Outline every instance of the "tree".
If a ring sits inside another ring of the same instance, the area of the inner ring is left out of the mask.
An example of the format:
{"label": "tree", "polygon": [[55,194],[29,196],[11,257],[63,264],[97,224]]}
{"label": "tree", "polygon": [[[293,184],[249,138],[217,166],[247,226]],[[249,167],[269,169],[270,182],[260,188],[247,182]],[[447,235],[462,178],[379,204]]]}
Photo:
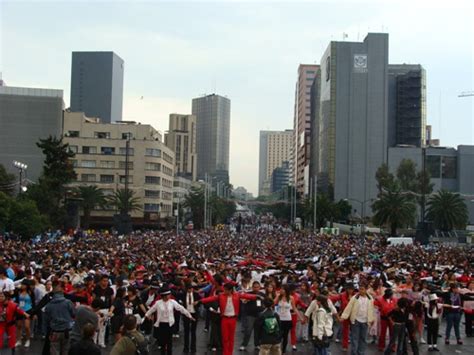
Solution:
{"label": "tree", "polygon": [[4,192],[0,192],[0,232],[4,231],[6,228],[8,224],[9,218],[9,214],[10,206],[13,200],[12,198],[5,193]]}
{"label": "tree", "polygon": [[416,176],[417,178],[416,168],[416,164],[410,159],[403,159],[400,163],[396,174],[402,191],[409,191],[416,192],[417,188],[417,183]]}
{"label": "tree", "polygon": [[435,227],[443,231],[450,231],[454,229],[464,229],[468,221],[468,210],[463,198],[458,194],[445,190],[441,190],[437,193],[429,198],[427,205],[428,205],[427,214],[429,220],[433,221]]}
{"label": "tree", "polygon": [[45,225],[44,217],[40,213],[34,201],[22,198],[18,200],[12,200],[9,210],[9,217],[7,229],[21,236],[24,241],[44,231]]}
{"label": "tree", "polygon": [[197,187],[193,186],[188,193],[185,198],[183,206],[191,210],[192,214],[194,228],[199,229],[203,228],[204,224],[204,188],[201,186]]}
{"label": "tree", "polygon": [[373,217],[373,222],[377,225],[387,225],[390,227],[391,235],[396,236],[397,229],[403,226],[408,226],[414,223],[416,211],[416,207],[412,198],[402,192],[397,186],[392,189],[382,192],[377,200],[373,203],[372,208],[375,213]]}
{"label": "tree", "polygon": [[16,178],[14,174],[8,173],[5,168],[1,163],[0,165],[0,192],[2,192],[8,195],[13,195],[13,194],[15,187]]}
{"label": "tree", "polygon": [[133,190],[118,189],[111,195],[106,198],[106,203],[107,203],[119,210],[120,214],[126,214],[130,212],[137,211],[141,210],[140,198],[134,196],[135,194]]}
{"label": "tree", "polygon": [[377,170],[376,174],[377,188],[380,194],[384,191],[382,190],[387,190],[391,188],[395,185],[395,176],[391,173],[389,172],[389,168],[387,164],[383,163]]}
{"label": "tree", "polygon": [[89,226],[90,218],[91,211],[96,207],[105,205],[106,201],[105,197],[101,189],[94,185],[87,186],[81,186],[76,189],[76,193],[79,200],[79,205],[83,211],[83,226],[86,230]]}

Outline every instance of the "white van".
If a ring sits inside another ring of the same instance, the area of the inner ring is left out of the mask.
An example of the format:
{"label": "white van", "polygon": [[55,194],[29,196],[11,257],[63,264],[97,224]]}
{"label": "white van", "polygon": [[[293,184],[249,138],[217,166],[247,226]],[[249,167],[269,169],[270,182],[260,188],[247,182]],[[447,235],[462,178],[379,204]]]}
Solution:
{"label": "white van", "polygon": [[413,243],[413,239],[409,237],[391,237],[387,239],[388,244],[392,246],[401,245],[401,244],[408,245],[412,245]]}

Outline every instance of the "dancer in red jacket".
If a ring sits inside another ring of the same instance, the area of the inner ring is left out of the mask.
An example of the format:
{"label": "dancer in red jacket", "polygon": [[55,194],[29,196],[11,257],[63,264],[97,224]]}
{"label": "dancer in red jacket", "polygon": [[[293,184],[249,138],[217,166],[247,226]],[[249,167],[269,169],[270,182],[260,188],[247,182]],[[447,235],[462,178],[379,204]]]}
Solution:
{"label": "dancer in red jacket", "polygon": [[223,348],[223,355],[233,355],[234,341],[237,319],[240,309],[240,299],[251,300],[256,300],[258,296],[253,294],[237,293],[234,292],[234,284],[229,282],[224,285],[224,292],[220,294],[202,299],[198,301],[204,304],[218,301],[221,315],[221,332]]}
{"label": "dancer in red jacket", "polygon": [[14,352],[16,340],[16,315],[24,316],[29,318],[29,315],[19,308],[17,304],[7,299],[4,293],[0,290],[0,338],[3,344],[4,334],[7,331],[8,341],[8,348],[12,349],[12,355]]}

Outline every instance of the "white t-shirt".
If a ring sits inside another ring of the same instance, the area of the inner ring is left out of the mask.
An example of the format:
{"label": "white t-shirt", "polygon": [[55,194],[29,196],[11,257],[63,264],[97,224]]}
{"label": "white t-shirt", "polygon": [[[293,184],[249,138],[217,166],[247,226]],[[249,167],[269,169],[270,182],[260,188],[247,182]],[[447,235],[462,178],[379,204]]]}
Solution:
{"label": "white t-shirt", "polygon": [[292,305],[291,307],[291,302],[288,302],[284,300],[280,300],[278,304],[278,314],[280,318],[281,321],[290,321],[292,320],[291,313]]}
{"label": "white t-shirt", "polygon": [[0,290],[2,290],[4,292],[12,292],[15,290],[15,286],[13,281],[11,279],[7,278],[5,279],[0,279]]}
{"label": "white t-shirt", "polygon": [[233,303],[233,298],[231,297],[227,297],[227,301],[225,310],[224,312],[224,316],[229,317],[234,317],[235,315],[235,311]]}
{"label": "white t-shirt", "polygon": [[361,323],[367,323],[368,321],[368,305],[369,301],[367,297],[359,296],[358,301],[359,306],[358,311],[356,316],[356,320]]}

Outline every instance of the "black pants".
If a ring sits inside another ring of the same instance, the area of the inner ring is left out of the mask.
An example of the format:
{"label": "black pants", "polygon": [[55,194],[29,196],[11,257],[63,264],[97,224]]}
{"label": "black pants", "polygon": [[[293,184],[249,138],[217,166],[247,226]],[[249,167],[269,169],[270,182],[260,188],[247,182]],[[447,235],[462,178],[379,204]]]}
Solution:
{"label": "black pants", "polygon": [[210,340],[209,342],[210,348],[222,349],[221,332],[221,322],[220,315],[216,314],[210,314]]}
{"label": "black pants", "polygon": [[192,312],[192,316],[196,321],[193,321],[186,317],[183,317],[184,333],[184,350],[185,352],[190,350],[192,352],[196,352],[196,334],[197,320],[197,314]]}
{"label": "black pants", "polygon": [[435,345],[437,344],[439,328],[439,321],[440,320],[436,319],[427,318],[427,341],[428,345]]}
{"label": "black pants", "polygon": [[173,330],[172,333],[175,334],[179,334],[180,328],[181,313],[176,311],[174,313],[175,322],[173,326]]}
{"label": "black pants", "polygon": [[465,313],[465,330],[466,336],[472,337],[474,333],[473,332],[472,322],[474,315],[472,314]]}
{"label": "black pants", "polygon": [[172,327],[170,327],[169,323],[159,323],[159,327],[157,328],[156,329],[156,336],[158,344],[161,348],[161,355],[172,355]]}
{"label": "black pants", "polygon": [[282,342],[282,352],[285,354],[288,343],[288,337],[290,332],[292,328],[292,322],[291,320],[289,321],[281,321]]}
{"label": "black pants", "polygon": [[419,355],[419,349],[418,342],[415,335],[416,334],[414,321],[410,320],[409,320],[406,325],[407,336],[405,338],[404,345],[403,343],[403,348],[404,354],[407,354],[407,339],[408,337],[413,354],[414,355]]}

